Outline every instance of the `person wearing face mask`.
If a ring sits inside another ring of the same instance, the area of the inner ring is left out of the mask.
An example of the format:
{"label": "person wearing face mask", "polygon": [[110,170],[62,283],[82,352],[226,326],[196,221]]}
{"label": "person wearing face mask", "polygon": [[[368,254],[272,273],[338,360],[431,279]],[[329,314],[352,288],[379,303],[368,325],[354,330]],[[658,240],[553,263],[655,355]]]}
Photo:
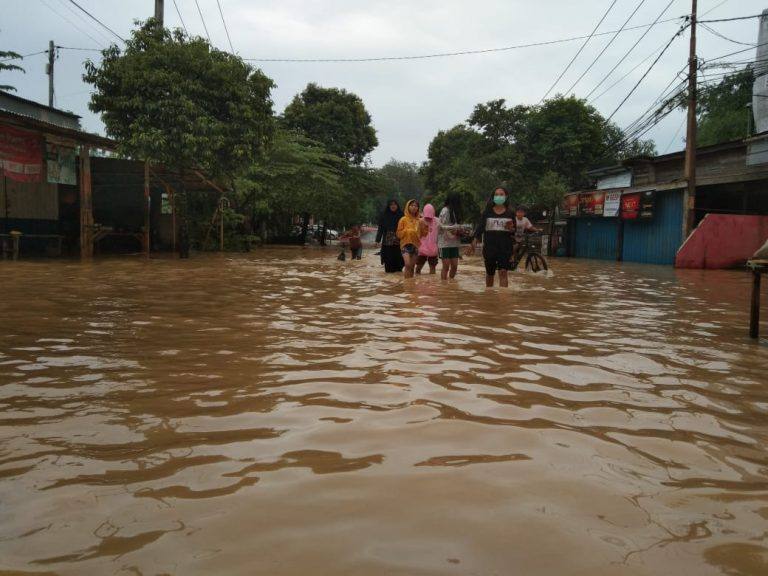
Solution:
{"label": "person wearing face mask", "polygon": [[509,193],[507,189],[501,186],[496,188],[480,218],[475,230],[469,253],[474,254],[478,240],[483,242],[483,254],[486,271],[486,286],[490,287],[494,286],[494,279],[498,271],[500,287],[508,287],[508,272],[512,266],[510,261],[512,256],[515,213],[509,207]]}

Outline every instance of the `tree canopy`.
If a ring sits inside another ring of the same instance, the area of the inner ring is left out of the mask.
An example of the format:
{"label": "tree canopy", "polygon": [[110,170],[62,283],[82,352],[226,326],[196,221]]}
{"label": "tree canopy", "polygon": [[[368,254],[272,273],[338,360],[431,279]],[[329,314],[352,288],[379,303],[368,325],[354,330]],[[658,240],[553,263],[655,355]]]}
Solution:
{"label": "tree canopy", "polygon": [[697,145],[704,146],[746,137],[749,116],[752,112],[746,108],[751,103],[754,80],[754,71],[750,66],[727,75],[719,82],[706,85],[699,89],[697,105],[698,124]]}
{"label": "tree canopy", "polygon": [[86,62],[85,80],[96,88],[88,107],[101,115],[108,135],[116,139],[123,154],[137,158],[158,161],[174,167],[203,168],[212,175],[229,175],[248,166],[265,147],[273,128],[271,90],[274,85],[270,79],[238,57],[214,48],[204,39],[197,37],[190,38],[180,30],[168,31],[151,20],[135,30],[122,52],[115,44],[103,51],[101,63]]}
{"label": "tree canopy", "polygon": [[508,184],[514,201],[553,206],[552,190],[573,189],[585,186],[589,183],[587,171],[597,166],[616,162],[626,155],[653,152],[655,147],[649,142],[624,143],[622,131],[615,125],[606,121],[594,108],[578,98],[559,96],[536,106],[509,106],[501,99],[477,105],[465,124],[439,132],[430,145],[424,171],[428,188],[432,194],[458,194],[479,208],[493,188],[502,183]]}
{"label": "tree canopy", "polygon": [[[25,72],[21,66],[9,62],[9,61],[22,58],[21,54],[11,51],[4,51],[0,50],[0,72],[9,71],[18,71]],[[0,90],[11,91],[15,92],[17,90],[14,86],[6,84],[0,84]]]}
{"label": "tree canopy", "polygon": [[360,98],[354,94],[340,88],[325,88],[311,82],[303,92],[295,96],[284,112],[284,121],[289,128],[301,130],[307,137],[323,144],[329,152],[337,155],[354,164],[361,164],[369,153],[377,147],[378,141],[371,117]]}

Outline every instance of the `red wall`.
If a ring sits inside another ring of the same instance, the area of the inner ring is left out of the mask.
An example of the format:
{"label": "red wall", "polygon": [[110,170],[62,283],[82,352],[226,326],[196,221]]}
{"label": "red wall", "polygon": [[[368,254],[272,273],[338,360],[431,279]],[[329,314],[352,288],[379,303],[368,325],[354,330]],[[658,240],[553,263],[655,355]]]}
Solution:
{"label": "red wall", "polygon": [[679,250],[676,257],[675,266],[679,268],[712,269],[732,268],[742,266],[762,245],[768,238],[768,216],[755,216],[716,214],[707,214],[705,217]]}

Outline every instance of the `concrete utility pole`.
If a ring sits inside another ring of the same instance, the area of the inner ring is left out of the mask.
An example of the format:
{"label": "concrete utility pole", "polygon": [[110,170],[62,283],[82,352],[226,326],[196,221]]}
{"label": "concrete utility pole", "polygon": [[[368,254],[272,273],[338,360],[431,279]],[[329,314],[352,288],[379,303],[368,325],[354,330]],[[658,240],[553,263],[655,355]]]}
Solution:
{"label": "concrete utility pole", "polygon": [[684,204],[683,209],[684,213],[683,232],[685,239],[692,232],[695,221],[696,173],[697,119],[696,113],[697,101],[697,71],[698,65],[696,39],[697,13],[697,0],[692,0],[692,7],[690,19],[690,44],[688,90],[688,105],[687,128],[685,163],[685,176],[687,180],[687,186],[684,196]]}
{"label": "concrete utility pole", "polygon": [[48,63],[46,67],[46,72],[49,77],[49,94],[48,103],[49,107],[54,107],[54,65],[56,53],[56,48],[53,40],[49,40],[48,59]]}
{"label": "concrete utility pole", "polygon": [[154,18],[159,22],[161,26],[164,25],[164,0],[155,0],[155,13]]}

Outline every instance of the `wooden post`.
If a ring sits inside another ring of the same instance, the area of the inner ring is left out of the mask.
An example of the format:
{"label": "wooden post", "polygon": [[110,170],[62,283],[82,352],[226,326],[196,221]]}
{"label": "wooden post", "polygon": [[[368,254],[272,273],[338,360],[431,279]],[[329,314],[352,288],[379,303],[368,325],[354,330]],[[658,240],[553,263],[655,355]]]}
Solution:
{"label": "wooden post", "polygon": [[624,221],[621,217],[621,214],[619,214],[617,225],[617,237],[616,260],[619,262],[623,262],[624,231]]}
{"label": "wooden post", "polygon": [[81,259],[91,259],[93,256],[93,232],[94,228],[92,204],[92,187],[90,157],[90,147],[84,144],[80,151],[80,243]]}
{"label": "wooden post", "polygon": [[750,325],[750,337],[753,339],[759,339],[759,333],[760,311],[761,289],[761,271],[757,268],[753,268],[753,280],[751,300]]}
{"label": "wooden post", "polygon": [[145,160],[144,181],[144,215],[143,238],[142,243],[144,252],[148,258],[150,254],[150,167],[149,160]]}
{"label": "wooden post", "polygon": [[690,34],[688,92],[687,129],[685,163],[685,176],[687,180],[687,186],[684,194],[683,217],[683,240],[687,239],[693,229],[695,220],[696,174],[697,118],[696,114],[697,100],[697,70],[698,66],[697,57],[696,35],[697,21],[697,0],[692,0],[692,6],[690,20]]}

